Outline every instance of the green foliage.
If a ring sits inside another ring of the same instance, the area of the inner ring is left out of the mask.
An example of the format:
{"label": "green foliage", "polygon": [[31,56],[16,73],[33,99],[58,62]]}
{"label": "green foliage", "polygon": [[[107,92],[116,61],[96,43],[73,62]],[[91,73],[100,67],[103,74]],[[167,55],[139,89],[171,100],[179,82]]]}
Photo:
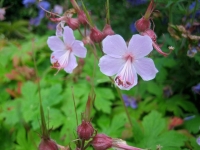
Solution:
{"label": "green foliage", "polygon": [[[187,141],[187,138],[183,135],[174,131],[168,131],[166,130],[167,126],[166,121],[165,119],[161,117],[161,114],[155,111],[152,111],[151,113],[144,117],[143,122],[142,120],[143,133],[137,133],[137,135],[140,135],[139,137],[137,136],[134,137],[135,141],[137,141],[136,145],[139,147],[145,148],[154,149],[159,145],[163,147],[162,149],[167,150],[173,150],[178,149],[182,146],[184,146],[184,142]],[[142,132],[140,129],[137,129],[137,132],[141,131]],[[144,135],[141,136],[141,134],[142,134]],[[134,134],[134,129],[133,132]]]}
{"label": "green foliage", "polygon": [[[194,18],[195,14],[195,10],[189,10],[189,6],[192,1],[180,0],[155,0],[158,11],[153,12],[152,17],[155,27],[155,32],[157,36],[157,43],[162,45],[161,49],[165,52],[169,52],[168,46],[172,46],[175,48],[168,57],[162,56],[154,49],[149,56],[154,60],[156,67],[159,71],[154,80],[148,81],[144,81],[139,77],[138,85],[128,91],[121,91],[121,93],[135,98],[137,103],[137,108],[126,107],[133,126],[131,127],[122,103],[115,87],[111,80],[100,71],[98,65],[98,60],[94,57],[93,52],[97,53],[98,57],[102,57],[101,45],[97,45],[95,51],[92,46],[87,46],[87,56],[83,61],[83,67],[79,63],[80,70],[68,75],[62,69],[56,74],[57,70],[51,69],[49,58],[52,51],[49,49],[46,42],[48,37],[55,34],[55,31],[50,31],[47,28],[47,19],[42,20],[41,24],[37,27],[30,26],[29,23],[30,18],[37,16],[38,10],[36,5],[29,8],[23,8],[20,0],[11,2],[3,1],[3,7],[11,7],[6,9],[6,20],[0,22],[0,129],[0,149],[8,150],[33,150],[37,149],[42,133],[40,128],[41,122],[40,116],[39,93],[40,92],[46,120],[47,126],[50,131],[51,138],[61,145],[70,145],[73,149],[77,140],[77,127],[81,122],[81,115],[84,111],[91,88],[94,88],[96,98],[93,107],[91,118],[91,122],[98,133],[103,133],[113,138],[119,138],[124,140],[129,144],[135,147],[145,148],[153,150],[158,150],[157,146],[162,146],[162,150],[190,149],[195,150],[199,149],[196,139],[200,134],[199,128],[200,124],[199,105],[199,94],[193,92],[192,88],[199,83],[200,67],[199,41],[187,37],[190,35],[199,36],[199,31],[196,33],[187,30],[187,36],[183,36],[183,34],[176,25],[182,25],[184,28],[189,22],[190,24],[199,22],[199,18]],[[116,34],[120,34],[128,41],[133,33],[130,32],[130,24],[144,15],[148,3],[137,6],[133,6],[125,0],[110,0],[110,20],[112,27]],[[89,10],[93,22],[101,31],[104,27],[106,14],[105,7],[105,1],[98,0],[94,1],[84,0],[85,7]],[[183,120],[183,124],[175,125],[173,129],[169,129],[171,117],[178,117]],[[187,52],[191,47],[195,47],[198,52],[191,58],[187,56]],[[58,2],[64,5],[66,10],[71,7],[68,1],[60,1],[51,2],[52,6]],[[74,31],[76,38],[82,40],[81,34],[77,31]],[[36,60],[38,79],[37,78],[33,60],[34,55]],[[183,119],[188,116],[195,116],[189,119]],[[176,32],[169,31],[171,26]],[[176,39],[173,34],[180,38]],[[199,10],[199,3],[196,9]],[[40,89],[37,87],[40,82]],[[78,62],[82,60],[77,59]]]}

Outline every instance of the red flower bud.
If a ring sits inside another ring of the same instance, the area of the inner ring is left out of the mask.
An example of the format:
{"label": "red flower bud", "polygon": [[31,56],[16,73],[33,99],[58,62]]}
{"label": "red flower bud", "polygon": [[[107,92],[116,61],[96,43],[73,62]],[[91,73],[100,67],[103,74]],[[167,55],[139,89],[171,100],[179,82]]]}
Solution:
{"label": "red flower bud", "polygon": [[90,37],[90,39],[94,42],[98,43],[102,41],[103,39],[103,33],[100,31],[95,27],[94,26],[91,30]]}
{"label": "red flower bud", "polygon": [[103,30],[103,34],[104,38],[109,35],[114,35],[115,34],[110,25],[108,24],[106,24]]}
{"label": "red flower bud", "polygon": [[89,140],[93,134],[94,133],[94,129],[91,123],[83,120],[81,124],[81,125],[78,126],[77,131],[78,135],[80,139]]}
{"label": "red flower bud", "polygon": [[54,142],[54,141],[50,139],[51,140],[46,140],[42,139],[41,143],[39,144],[39,148],[37,149],[42,150],[58,150],[58,148],[56,142]]}
{"label": "red flower bud", "polygon": [[93,138],[92,142],[92,146],[93,146],[95,150],[105,150],[112,147],[112,138],[109,137],[104,134],[98,134]]}
{"label": "red flower bud", "polygon": [[80,10],[78,13],[78,19],[80,23],[84,25],[87,24],[87,18],[84,12],[85,11]]}
{"label": "red flower bud", "polygon": [[79,27],[80,24],[78,19],[76,18],[69,18],[69,16],[66,20],[67,25],[72,29],[75,30]]}
{"label": "red flower bud", "polygon": [[135,22],[135,26],[138,32],[143,32],[147,30],[148,29],[150,29],[151,24],[149,19],[145,19],[143,16],[142,18],[138,20]]}

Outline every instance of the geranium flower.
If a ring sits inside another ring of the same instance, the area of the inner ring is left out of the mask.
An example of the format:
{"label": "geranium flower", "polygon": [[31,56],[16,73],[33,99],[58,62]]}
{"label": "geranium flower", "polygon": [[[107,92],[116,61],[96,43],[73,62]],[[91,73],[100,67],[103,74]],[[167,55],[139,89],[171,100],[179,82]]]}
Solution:
{"label": "geranium flower", "polygon": [[152,59],[144,57],[145,56],[149,54],[153,49],[152,44],[152,40],[147,36],[135,35],[134,34],[129,42],[128,48],[123,38],[119,35],[111,35],[113,36],[108,36],[104,39],[102,43],[103,45],[103,51],[106,55],[101,58],[99,64],[99,65],[101,72],[108,76],[112,76],[116,74],[115,78],[114,79],[116,85],[121,89],[128,90],[137,84],[137,73],[141,76],[143,80],[147,81],[153,79],[158,71],[156,68]]}
{"label": "geranium flower", "polygon": [[76,57],[85,58],[86,56],[86,52],[87,52],[82,41],[75,40],[75,38],[73,34],[73,30],[67,26],[64,27],[63,37],[63,41],[57,36],[52,36],[48,38],[47,43],[49,47],[53,52],[51,55],[51,63],[53,64],[53,68],[55,68],[59,70],[62,69],[69,73],[72,73],[73,69],[74,69],[77,67],[77,63],[76,59],[74,55],[78,56]]}

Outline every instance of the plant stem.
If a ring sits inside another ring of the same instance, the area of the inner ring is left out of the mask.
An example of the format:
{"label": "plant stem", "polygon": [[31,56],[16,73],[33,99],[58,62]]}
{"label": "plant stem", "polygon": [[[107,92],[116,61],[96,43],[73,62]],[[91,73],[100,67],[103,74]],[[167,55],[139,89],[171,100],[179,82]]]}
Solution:
{"label": "plant stem", "polygon": [[118,87],[116,87],[118,94],[123,104],[123,106],[125,110],[127,117],[132,128],[133,126],[133,125],[131,121],[131,119],[126,106],[125,107],[125,103],[122,97],[121,91],[120,91]]}

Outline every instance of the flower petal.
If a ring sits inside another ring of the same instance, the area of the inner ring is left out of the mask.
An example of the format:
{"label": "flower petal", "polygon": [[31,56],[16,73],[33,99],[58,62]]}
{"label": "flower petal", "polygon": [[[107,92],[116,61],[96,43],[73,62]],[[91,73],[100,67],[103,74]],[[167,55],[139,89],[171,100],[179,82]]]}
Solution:
{"label": "flower petal", "polygon": [[63,69],[68,73],[72,73],[75,68],[76,68],[78,64],[77,65],[76,57],[71,53],[69,57],[69,60],[67,66]]}
{"label": "flower petal", "polygon": [[118,58],[114,58],[107,55],[106,55],[102,57],[101,57],[99,61],[99,64],[98,64],[100,68],[100,71],[106,75],[109,76],[111,76],[118,73],[119,71],[120,70],[121,70],[125,63],[126,62],[122,59]]}
{"label": "flower petal", "polygon": [[142,58],[140,59],[139,59],[134,62],[134,66],[137,73],[141,76],[143,80],[147,81],[152,79],[155,78],[156,74],[158,71],[155,66],[153,60],[149,58]]}
{"label": "flower petal", "polygon": [[66,49],[65,48],[65,46],[63,42],[59,37],[55,36],[52,36],[48,38],[47,43],[49,47],[52,51],[57,51]]}
{"label": "flower petal", "polygon": [[52,54],[50,59],[52,64],[54,65],[54,63],[57,63],[58,66],[56,68],[58,69],[65,68],[65,67],[68,63],[69,59],[70,51],[54,51]]}
{"label": "flower petal", "polygon": [[76,40],[75,40],[71,47],[72,48],[72,52],[77,56],[83,58],[87,57],[86,56],[87,51],[85,47],[84,46],[83,42]]}
{"label": "flower petal", "polygon": [[74,36],[73,31],[70,27],[66,26],[65,25],[63,35],[63,39],[65,44],[70,47],[73,43],[75,41],[75,37]]}
{"label": "flower petal", "polygon": [[119,73],[116,76],[114,80],[115,80],[115,83],[120,89],[124,90],[128,90],[130,89],[137,84],[137,76],[134,66],[131,64],[133,63],[127,62],[126,63]]}
{"label": "flower petal", "polygon": [[108,36],[102,41],[103,47],[103,52],[110,56],[117,58],[121,58],[125,53],[126,51],[127,53],[127,47],[125,42],[123,38],[119,35],[110,35],[112,36]]}
{"label": "flower petal", "polygon": [[153,49],[152,42],[151,38],[147,36],[143,36],[136,34],[137,35],[133,35],[130,41],[129,40],[128,51],[132,52],[132,55],[133,53],[135,59],[141,58],[149,54]]}

